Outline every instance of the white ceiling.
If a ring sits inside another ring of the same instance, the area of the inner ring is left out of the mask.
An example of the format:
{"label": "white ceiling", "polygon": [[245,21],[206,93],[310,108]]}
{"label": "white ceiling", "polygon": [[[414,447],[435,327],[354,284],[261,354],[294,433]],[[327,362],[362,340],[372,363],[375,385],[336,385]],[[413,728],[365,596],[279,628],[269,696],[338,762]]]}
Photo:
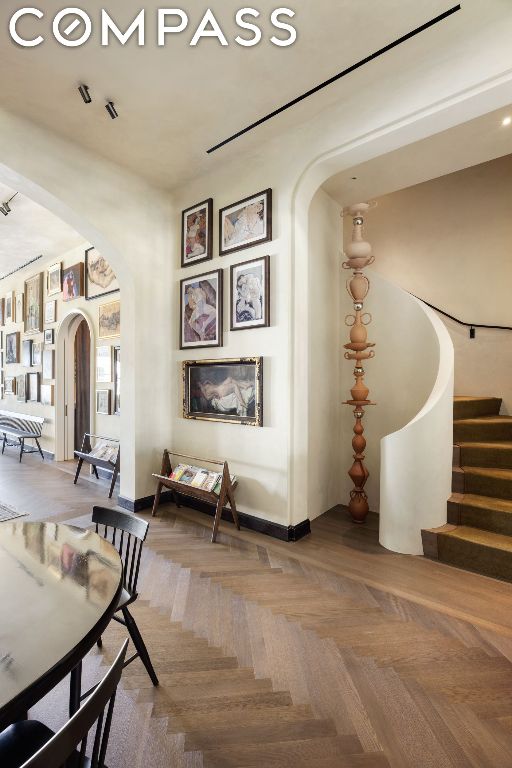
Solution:
{"label": "white ceiling", "polygon": [[[357,80],[350,76],[332,85],[209,157],[206,150],[259,118],[449,8],[451,0],[365,0],[296,0],[289,4],[295,11],[299,38],[293,46],[283,49],[270,44],[270,11],[280,5],[273,0],[259,0],[257,7],[265,21],[264,41],[253,48],[244,48],[232,42],[238,31],[234,23],[235,12],[244,5],[237,0],[225,0],[210,4],[231,44],[226,49],[214,39],[203,39],[195,49],[187,45],[207,6],[190,2],[180,4],[190,13],[190,28],[184,34],[170,35],[165,49],[155,45],[156,9],[162,5],[152,0],[145,2],[147,45],[139,49],[134,38],[123,49],[117,41],[105,48],[99,42],[100,8],[105,7],[124,30],[142,8],[138,0],[110,0],[108,4],[94,0],[79,5],[91,15],[95,36],[81,48],[66,48],[56,43],[49,33],[52,17],[65,5],[59,0],[44,0],[45,21],[25,20],[19,29],[28,37],[42,30],[49,38],[38,48],[20,48],[11,42],[7,33],[9,16],[20,7],[19,0],[2,0],[0,14],[0,67],[3,72],[0,105],[113,160],[168,190],[232,157],[241,157],[248,149],[308,119],[335,102],[343,101],[354,87],[376,87],[376,76],[392,89],[394,76],[403,78],[421,59],[438,66],[441,49],[444,62],[481,23],[491,24],[510,7],[510,0],[489,0],[484,10],[480,0],[465,0],[462,11],[358,72]],[[90,86],[94,102],[85,106],[76,90],[81,81]],[[121,118],[112,122],[103,107],[108,98],[115,102]]]}

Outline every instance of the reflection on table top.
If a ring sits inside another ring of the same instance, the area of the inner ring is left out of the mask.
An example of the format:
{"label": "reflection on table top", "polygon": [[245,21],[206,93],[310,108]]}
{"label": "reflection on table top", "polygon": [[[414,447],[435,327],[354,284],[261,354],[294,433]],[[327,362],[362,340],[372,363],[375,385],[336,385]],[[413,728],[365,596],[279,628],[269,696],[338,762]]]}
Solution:
{"label": "reflection on table top", "polygon": [[109,543],[93,532],[59,524],[17,522],[0,524],[0,709],[46,674],[73,651],[95,627],[109,609],[120,585],[122,566],[118,553]]}

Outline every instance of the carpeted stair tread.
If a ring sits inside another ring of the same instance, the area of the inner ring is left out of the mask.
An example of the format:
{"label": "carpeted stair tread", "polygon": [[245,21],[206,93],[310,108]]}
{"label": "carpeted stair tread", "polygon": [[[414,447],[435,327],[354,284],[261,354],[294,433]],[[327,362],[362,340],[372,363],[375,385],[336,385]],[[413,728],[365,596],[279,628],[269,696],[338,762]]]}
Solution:
{"label": "carpeted stair tread", "polygon": [[460,464],[464,466],[495,467],[493,468],[512,469],[512,441],[462,441],[457,444],[460,450]]}
{"label": "carpeted stair tread", "polygon": [[467,526],[457,526],[453,531],[444,531],[438,535],[445,537],[449,537],[455,539],[459,539],[493,549],[500,550],[512,553],[512,537]]}
{"label": "carpeted stair tread", "polygon": [[502,402],[501,398],[477,396],[463,396],[459,395],[454,397],[454,419],[460,419],[483,416],[498,415],[501,407]]}
{"label": "carpeted stair tread", "polygon": [[483,416],[475,418],[454,419],[453,427],[454,431],[454,441],[458,444],[462,442],[501,441],[512,441],[512,417],[508,416]]}
{"label": "carpeted stair tread", "polygon": [[464,473],[464,493],[489,497],[495,497],[507,500],[512,500],[512,470],[492,467],[485,467],[463,466],[462,469]]}
{"label": "carpeted stair tread", "polygon": [[512,537],[467,526],[458,526],[452,530],[439,532],[437,538],[438,560],[444,563],[506,581],[512,581]]}

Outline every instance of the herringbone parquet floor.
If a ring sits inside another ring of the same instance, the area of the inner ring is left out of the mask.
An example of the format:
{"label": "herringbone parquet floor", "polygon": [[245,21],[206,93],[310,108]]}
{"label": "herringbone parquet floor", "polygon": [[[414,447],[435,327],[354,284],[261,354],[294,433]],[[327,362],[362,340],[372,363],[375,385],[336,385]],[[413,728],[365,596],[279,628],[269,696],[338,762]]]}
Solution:
{"label": "herringbone parquet floor", "polygon": [[[133,609],[162,684],[155,689],[138,661],[126,668],[119,694],[108,765],[112,768],[174,768],[327,768],[395,766],[399,768],[512,768],[512,587],[418,558],[397,557],[378,548],[373,530],[354,532],[336,513],[316,522],[309,541],[289,546],[247,531],[237,536],[226,523],[216,546],[209,543],[209,518],[168,505],[151,524],[144,557],[139,600]],[[31,458],[20,466],[5,457],[0,464],[0,482],[6,502],[31,510],[34,518],[48,517],[88,524],[92,504],[105,502],[105,489],[86,479],[74,489],[71,476],[53,466],[41,467]],[[87,663],[86,675],[95,680],[118,649],[125,629],[113,623],[105,636],[103,652],[92,651]],[[65,692],[61,687],[37,706],[37,714],[51,724],[64,715]]]}

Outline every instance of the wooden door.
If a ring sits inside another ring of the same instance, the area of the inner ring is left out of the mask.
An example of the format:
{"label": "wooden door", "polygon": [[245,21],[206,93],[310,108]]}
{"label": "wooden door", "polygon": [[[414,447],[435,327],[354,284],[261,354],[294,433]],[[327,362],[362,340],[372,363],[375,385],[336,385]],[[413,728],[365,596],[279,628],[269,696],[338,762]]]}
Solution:
{"label": "wooden door", "polygon": [[74,430],[74,446],[76,450],[80,449],[84,433],[90,432],[90,401],[91,383],[90,378],[91,374],[90,365],[90,346],[91,342],[89,329],[85,318],[78,326],[75,337],[75,367],[74,365],[75,397]]}

